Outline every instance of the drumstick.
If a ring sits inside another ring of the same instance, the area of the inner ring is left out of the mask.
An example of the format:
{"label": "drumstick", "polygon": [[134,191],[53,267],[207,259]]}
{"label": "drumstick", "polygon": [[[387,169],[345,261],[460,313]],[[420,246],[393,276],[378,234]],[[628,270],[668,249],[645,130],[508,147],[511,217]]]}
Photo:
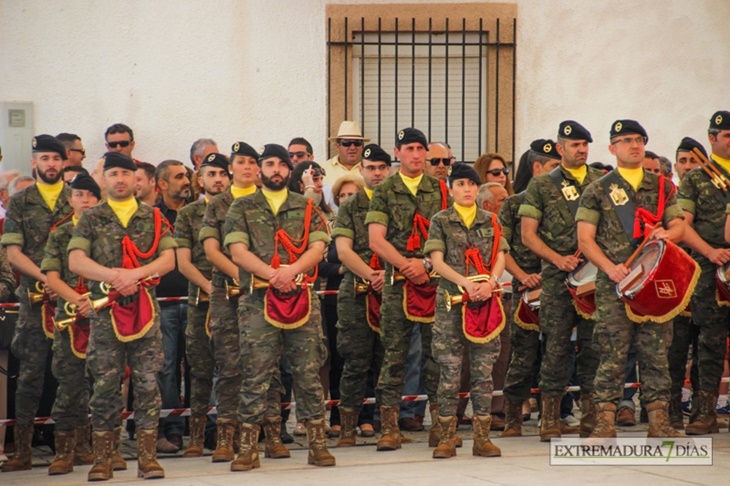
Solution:
{"label": "drumstick", "polygon": [[729,182],[722,172],[720,172],[698,148],[694,148],[693,151],[694,154],[713,170],[713,172],[725,182]]}
{"label": "drumstick", "polygon": [[575,253],[574,252],[573,257],[578,258],[582,255],[582,251],[579,249],[577,249]]}
{"label": "drumstick", "polygon": [[730,183],[718,169],[711,163],[709,161],[699,149],[695,148],[691,152],[697,156],[699,164],[703,169],[710,177],[713,181],[719,183],[723,191],[727,192],[727,187],[728,183]]}
{"label": "drumstick", "polygon": [[[644,239],[640,245],[633,253],[625,263],[624,262],[625,267],[629,268],[631,264],[636,259],[643,249],[647,243],[649,239],[649,235],[646,235]],[[657,228],[663,225],[659,223],[653,228]]]}

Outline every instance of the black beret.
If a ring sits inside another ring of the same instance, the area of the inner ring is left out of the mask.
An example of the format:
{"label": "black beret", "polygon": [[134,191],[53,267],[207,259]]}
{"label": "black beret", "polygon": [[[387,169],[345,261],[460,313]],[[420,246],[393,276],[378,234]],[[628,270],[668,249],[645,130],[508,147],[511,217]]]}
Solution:
{"label": "black beret", "polygon": [[202,169],[205,167],[211,167],[218,168],[224,170],[226,174],[230,177],[229,168],[229,162],[228,158],[224,155],[219,153],[211,153],[204,159],[199,168]]}
{"label": "black beret", "polygon": [[712,117],[710,120],[710,129],[726,130],[730,130],[730,111],[717,111]]}
{"label": "black beret", "polygon": [[549,139],[538,139],[533,141],[530,145],[530,149],[534,152],[548,158],[561,160],[561,157],[556,148],[556,143]]}
{"label": "black beret", "polygon": [[648,142],[648,136],[645,130],[636,120],[624,119],[622,120],[617,120],[612,124],[610,132],[610,138],[612,139],[619,136],[634,134],[641,135],[647,144]]}
{"label": "black beret", "polygon": [[101,191],[99,186],[96,182],[91,176],[79,173],[71,182],[71,189],[80,190],[87,190],[96,196],[97,200],[101,200]]}
{"label": "black beret", "polygon": [[364,147],[363,156],[362,155],[363,160],[384,162],[389,166],[391,166],[391,156],[386,152],[382,148],[376,144],[369,144]]}
{"label": "black beret", "polygon": [[461,162],[450,165],[448,171],[448,180],[450,188],[455,180],[464,179],[468,179],[474,181],[478,186],[482,184],[481,178],[474,168],[469,164]]}
{"label": "black beret", "polygon": [[65,146],[54,136],[46,134],[42,134],[34,137],[32,141],[32,153],[45,152],[54,152],[59,154],[63,160],[67,160],[67,154]]}
{"label": "black beret", "polygon": [[703,155],[707,158],[707,153],[704,147],[698,142],[694,139],[690,137],[684,137],[677,148],[676,153],[683,152],[692,152],[694,148],[699,149]]}
{"label": "black beret", "polygon": [[135,172],[138,168],[136,164],[132,158],[119,152],[108,152],[103,155],[104,161],[103,170],[105,171],[114,168],[120,168],[130,170]]}
{"label": "black beret", "polygon": [[428,150],[428,141],[425,135],[419,130],[415,128],[410,127],[399,131],[396,136],[396,141],[395,145],[399,148],[403,145],[414,143],[421,143],[426,150]]}
{"label": "black beret", "polygon": [[233,144],[231,150],[231,160],[234,155],[239,155],[248,156],[258,160],[259,154],[254,148],[245,142],[240,141]]}
{"label": "black beret", "polygon": [[277,157],[287,164],[290,170],[293,170],[294,168],[293,164],[288,154],[288,152],[283,146],[276,144],[267,144],[263,147],[262,152],[258,159],[259,166],[265,160],[273,157]]}
{"label": "black beret", "polygon": [[587,129],[577,122],[571,120],[567,120],[560,123],[559,128],[558,137],[573,140],[585,140],[591,144],[593,141],[591,134]]}

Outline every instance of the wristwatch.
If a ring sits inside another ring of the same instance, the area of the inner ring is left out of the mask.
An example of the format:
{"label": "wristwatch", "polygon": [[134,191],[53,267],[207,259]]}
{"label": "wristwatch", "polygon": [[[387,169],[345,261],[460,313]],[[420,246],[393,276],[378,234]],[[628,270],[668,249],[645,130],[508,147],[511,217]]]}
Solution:
{"label": "wristwatch", "polygon": [[431,273],[433,270],[433,265],[428,259],[424,258],[423,257],[422,262],[423,264],[427,272],[427,273]]}

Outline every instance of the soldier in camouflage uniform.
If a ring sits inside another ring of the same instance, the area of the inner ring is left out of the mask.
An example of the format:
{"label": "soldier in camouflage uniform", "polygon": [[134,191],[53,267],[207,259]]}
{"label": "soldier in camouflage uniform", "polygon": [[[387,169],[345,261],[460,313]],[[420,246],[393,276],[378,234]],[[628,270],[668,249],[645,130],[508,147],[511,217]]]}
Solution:
{"label": "soldier in camouflage uniform", "polygon": [[116,427],[123,408],[120,385],[124,375],[125,365],[129,366],[135,395],[135,422],[137,433],[138,475],[146,479],[164,477],[164,471],[156,459],[157,427],[162,403],[156,377],[163,363],[159,310],[154,287],[148,289],[153,318],[145,323],[147,316],[136,315],[144,320],[129,331],[125,330],[126,321],[117,317],[113,319],[112,312],[117,306],[147,299],[147,294],[137,282],[153,275],[163,275],[174,268],[174,250],[176,246],[171,229],[159,211],[137,201],[134,197],[135,162],[119,152],[108,152],[104,157],[104,182],[107,188],[108,201],[86,211],[75,227],[68,248],[70,269],[84,278],[93,301],[105,296],[100,283],[108,283],[122,296],[120,301],[100,310],[91,317],[91,332],[87,354],[87,361],[94,383],[94,390],[90,403],[92,419],[95,460],[88,480],[107,480],[113,477],[112,458]]}
{"label": "soldier in camouflage uniform", "polygon": [[379,333],[379,327],[371,327],[368,321],[366,299],[373,298],[365,293],[355,295],[354,283],[362,279],[370,283],[373,292],[381,294],[384,281],[384,273],[379,262],[373,265],[373,253],[370,249],[367,229],[364,223],[374,188],[387,177],[392,158],[376,144],[370,144],[364,148],[360,169],[366,187],[341,203],[332,234],[340,260],[345,267],[344,277],[340,285],[338,296],[337,350],[344,360],[344,367],[340,383],[340,413],[342,426],[337,447],[354,446],[356,442],[356,427],[365,394],[368,374],[373,364],[377,374],[380,370],[384,352]]}
{"label": "soldier in camouflage uniform", "polygon": [[[407,278],[415,286],[436,286],[429,276],[433,265],[424,257],[423,247],[428,236],[425,232],[431,217],[450,203],[445,187],[436,179],[423,173],[428,142],[424,134],[415,128],[407,128],[399,132],[396,139],[395,155],[400,159],[401,170],[376,187],[365,222],[368,226],[370,246],[384,263],[386,274],[381,311],[381,338],[386,352],[376,391],[376,398],[380,404],[382,427],[377,450],[394,450],[401,447],[401,436],[397,421],[405,375],[405,368],[413,326],[417,321],[409,319],[404,312],[404,283]],[[422,322],[422,352],[425,360],[424,381],[434,425],[428,441],[434,448],[438,442],[438,407],[436,394],[439,376],[438,368],[431,351],[432,332],[431,325],[432,319],[422,318],[417,322]],[[391,282],[390,276],[397,272],[405,279]]]}
{"label": "soldier in camouflage uniform", "polygon": [[215,196],[227,190],[230,183],[228,158],[216,153],[206,157],[200,165],[197,180],[205,196],[181,209],[175,223],[175,238],[178,245],[176,252],[180,272],[189,280],[188,289],[188,325],[186,329],[186,355],[190,370],[190,406],[191,410],[190,425],[190,441],[187,448],[183,453],[184,457],[202,457],[208,408],[212,392],[215,361],[209,335],[208,323],[209,297],[212,292],[211,282],[213,267],[206,257],[203,245],[198,239],[208,202]]}
{"label": "soldier in camouflage uniform", "polygon": [[9,301],[14,293],[16,285],[16,279],[7,257],[7,252],[4,246],[0,246],[0,302],[5,303]]}
{"label": "soldier in camouflage uniform", "polygon": [[[4,224],[4,231],[1,242],[7,250],[8,259],[21,274],[20,284],[16,293],[20,301],[19,316],[10,349],[20,362],[16,393],[16,420],[15,437],[16,453],[13,459],[3,464],[2,472],[32,469],[31,446],[34,420],[43,389],[46,362],[52,343],[44,330],[42,319],[41,302],[31,305],[28,292],[38,292],[38,284],[45,285],[48,279],[39,271],[50,229],[71,216],[71,208],[68,202],[70,191],[62,181],[62,163],[67,158],[65,148],[61,142],[49,135],[39,135],[33,139],[33,156],[31,164],[38,174],[38,182],[13,196],[10,200]],[[49,289],[45,292],[54,300],[55,296]]]}
{"label": "soldier in camouflage uniform", "polygon": [[66,222],[50,233],[40,271],[47,275],[49,288],[58,294],[55,322],[69,318],[65,311],[66,302],[76,307],[76,315],[82,318],[62,330],[58,325],[54,326],[52,369],[58,384],[52,415],[55,422],[56,455],[49,469],[49,475],[72,473],[74,464],[92,464],[94,457],[90,447],[90,429],[88,417],[89,399],[89,382],[86,368],[85,351],[75,348],[72,338],[79,339],[72,334],[88,332],[90,304],[88,297],[84,295],[83,279],[69,270],[67,249],[75,224],[85,210],[98,204],[101,197],[100,187],[89,175],[78,175],[72,182],[70,203],[74,211],[73,220]]}
{"label": "soldier in camouflage uniform", "polygon": [[[666,337],[670,322],[661,323],[650,321],[638,324],[629,319],[624,302],[616,294],[616,284],[630,273],[625,264],[641,241],[639,236],[627,233],[617,208],[629,201],[654,215],[661,216],[661,226],[651,230],[650,239],[680,240],[684,232],[683,213],[677,202],[671,182],[641,168],[647,136],[643,127],[634,120],[618,120],[611,126],[609,151],[616,156],[618,168],[604,177],[610,182],[611,192],[606,190],[604,181],[593,182],[583,193],[577,216],[579,245],[584,254],[598,269],[596,281],[596,307],[595,346],[600,356],[600,362],[595,379],[595,398],[598,421],[590,437],[603,438],[616,437],[614,422],[617,404],[622,399],[627,355],[632,341],[636,347],[642,382],[642,395],[647,402],[649,421],[648,437],[681,437],[679,433],[669,425],[668,406],[670,381],[668,369]],[[648,233],[647,220],[635,215],[629,224],[633,225],[634,218],[640,220]],[[663,213],[659,201],[662,190],[666,198]]]}
{"label": "soldier in camouflage uniform", "polygon": [[[477,207],[476,200],[481,178],[470,165],[459,163],[449,167],[448,180],[451,195],[454,201],[453,207],[439,212],[432,218],[424,253],[430,255],[437,273],[441,276],[438,291],[435,321],[433,325],[433,353],[441,371],[438,388],[439,422],[441,426],[440,441],[433,453],[433,458],[449,458],[456,455],[457,407],[463,354],[469,350],[474,433],[473,456],[498,457],[502,451],[490,441],[488,434],[492,422],[491,409],[493,387],[492,368],[500,353],[500,334],[506,322],[501,303],[501,296],[493,293],[498,287],[505,263],[504,254],[509,248],[501,233],[497,215]],[[489,320],[474,334],[467,335],[462,306],[471,305],[464,303],[448,308],[445,300],[462,293],[463,288],[463,299],[490,306]],[[478,282],[466,278],[474,275],[490,275],[490,280]],[[495,325],[491,332],[486,327],[488,323]]]}
{"label": "soldier in camouflage uniform", "polygon": [[[283,349],[291,365],[297,402],[297,419],[305,423],[309,444],[308,463],[318,466],[335,466],[335,458],[327,451],[324,413],[324,393],[319,377],[319,369],[322,363],[322,339],[321,314],[309,312],[319,307],[319,299],[310,291],[308,283],[315,279],[308,276],[322,259],[329,238],[325,221],[309,200],[286,189],[293,167],[285,147],[268,143],[259,158],[260,174],[263,186],[261,191],[233,202],[228,212],[225,225],[225,245],[241,270],[269,283],[262,288],[247,289],[239,304],[242,385],[239,413],[242,423],[239,455],[231,465],[231,471],[246,471],[260,466],[257,442],[260,422],[269,423],[280,419],[280,412],[268,404],[268,391],[275,376]],[[297,298],[310,298],[306,314],[293,316],[289,319],[265,317],[265,304],[274,306],[278,299]],[[266,457],[277,457],[276,452],[267,443]],[[301,283],[295,282],[296,275],[306,275]]]}
{"label": "soldier in camouflage uniform", "polygon": [[571,343],[570,338],[573,328],[577,328],[577,369],[581,390],[582,415],[580,429],[581,437],[590,435],[594,421],[592,397],[594,375],[599,361],[591,346],[594,322],[578,314],[565,283],[568,273],[576,269],[582,260],[574,256],[577,249],[575,214],[580,193],[591,183],[604,175],[603,171],[587,166],[588,144],[592,142],[591,133],[574,120],[561,122],[558,133],[557,147],[562,159],[561,165],[552,171],[531,180],[526,191],[525,199],[519,210],[523,244],[542,259],[542,287],[540,315],[540,327],[545,345],[540,374],[540,386],[542,401],[542,420],[539,439],[544,442],[561,436],[560,402],[569,378],[568,360]]}
{"label": "soldier in camouflage uniform", "polygon": [[[685,430],[688,435],[710,434],[719,432],[716,411],[719,384],[722,377],[730,312],[727,306],[720,306],[716,294],[716,268],[730,261],[730,244],[724,239],[725,209],[730,199],[725,191],[714,186],[711,178],[700,168],[691,171],[683,178],[677,200],[685,213],[687,224],[684,242],[692,249],[692,255],[699,264],[702,272],[690,305],[694,323],[700,327],[699,340],[699,412]],[[730,150],[727,143],[730,138],[730,111],[717,111],[710,120],[708,136],[712,151],[710,163],[730,181]]]}
{"label": "soldier in camouflage uniform", "polygon": [[[540,267],[540,258],[522,243],[521,221],[518,215],[519,208],[525,202],[525,191],[506,198],[499,215],[499,220],[502,225],[504,237],[510,247],[510,251],[506,256],[505,269],[513,276],[512,285],[512,311],[508,317],[510,324],[511,356],[503,391],[505,396],[506,422],[501,437],[510,437],[521,436],[522,415],[522,404],[529,398],[533,378],[538,367],[539,337],[539,325],[516,320],[515,316],[524,292],[538,288],[541,284]],[[548,173],[560,164],[560,156],[552,140],[539,139],[532,142],[526,161],[531,167],[532,178],[544,173]]]}

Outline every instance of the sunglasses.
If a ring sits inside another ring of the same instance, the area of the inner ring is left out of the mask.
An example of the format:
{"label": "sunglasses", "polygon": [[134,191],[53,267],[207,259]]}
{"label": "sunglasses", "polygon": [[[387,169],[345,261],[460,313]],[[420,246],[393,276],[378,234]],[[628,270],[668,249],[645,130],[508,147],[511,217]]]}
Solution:
{"label": "sunglasses", "polygon": [[80,154],[85,156],[86,155],[86,151],[83,149],[69,149],[69,151],[80,153]]}
{"label": "sunglasses", "polygon": [[111,148],[124,147],[122,148],[127,147],[130,145],[131,141],[120,141],[116,142],[108,142],[109,147]]}
{"label": "sunglasses", "polygon": [[339,142],[340,145],[344,147],[349,147],[353,145],[356,147],[359,147],[363,145],[363,141],[361,140],[343,140]]}
{"label": "sunglasses", "polygon": [[450,166],[451,162],[452,162],[453,158],[432,158],[427,160],[431,165],[435,167],[439,165],[439,163],[443,163],[444,166]]}
{"label": "sunglasses", "polygon": [[297,152],[288,152],[288,154],[290,158],[297,157],[301,158],[311,155],[307,152],[303,151],[299,151]]}
{"label": "sunglasses", "polygon": [[497,177],[501,174],[508,175],[509,173],[509,168],[504,168],[500,169],[495,169],[488,171],[487,172],[487,173],[493,175],[491,176]]}

